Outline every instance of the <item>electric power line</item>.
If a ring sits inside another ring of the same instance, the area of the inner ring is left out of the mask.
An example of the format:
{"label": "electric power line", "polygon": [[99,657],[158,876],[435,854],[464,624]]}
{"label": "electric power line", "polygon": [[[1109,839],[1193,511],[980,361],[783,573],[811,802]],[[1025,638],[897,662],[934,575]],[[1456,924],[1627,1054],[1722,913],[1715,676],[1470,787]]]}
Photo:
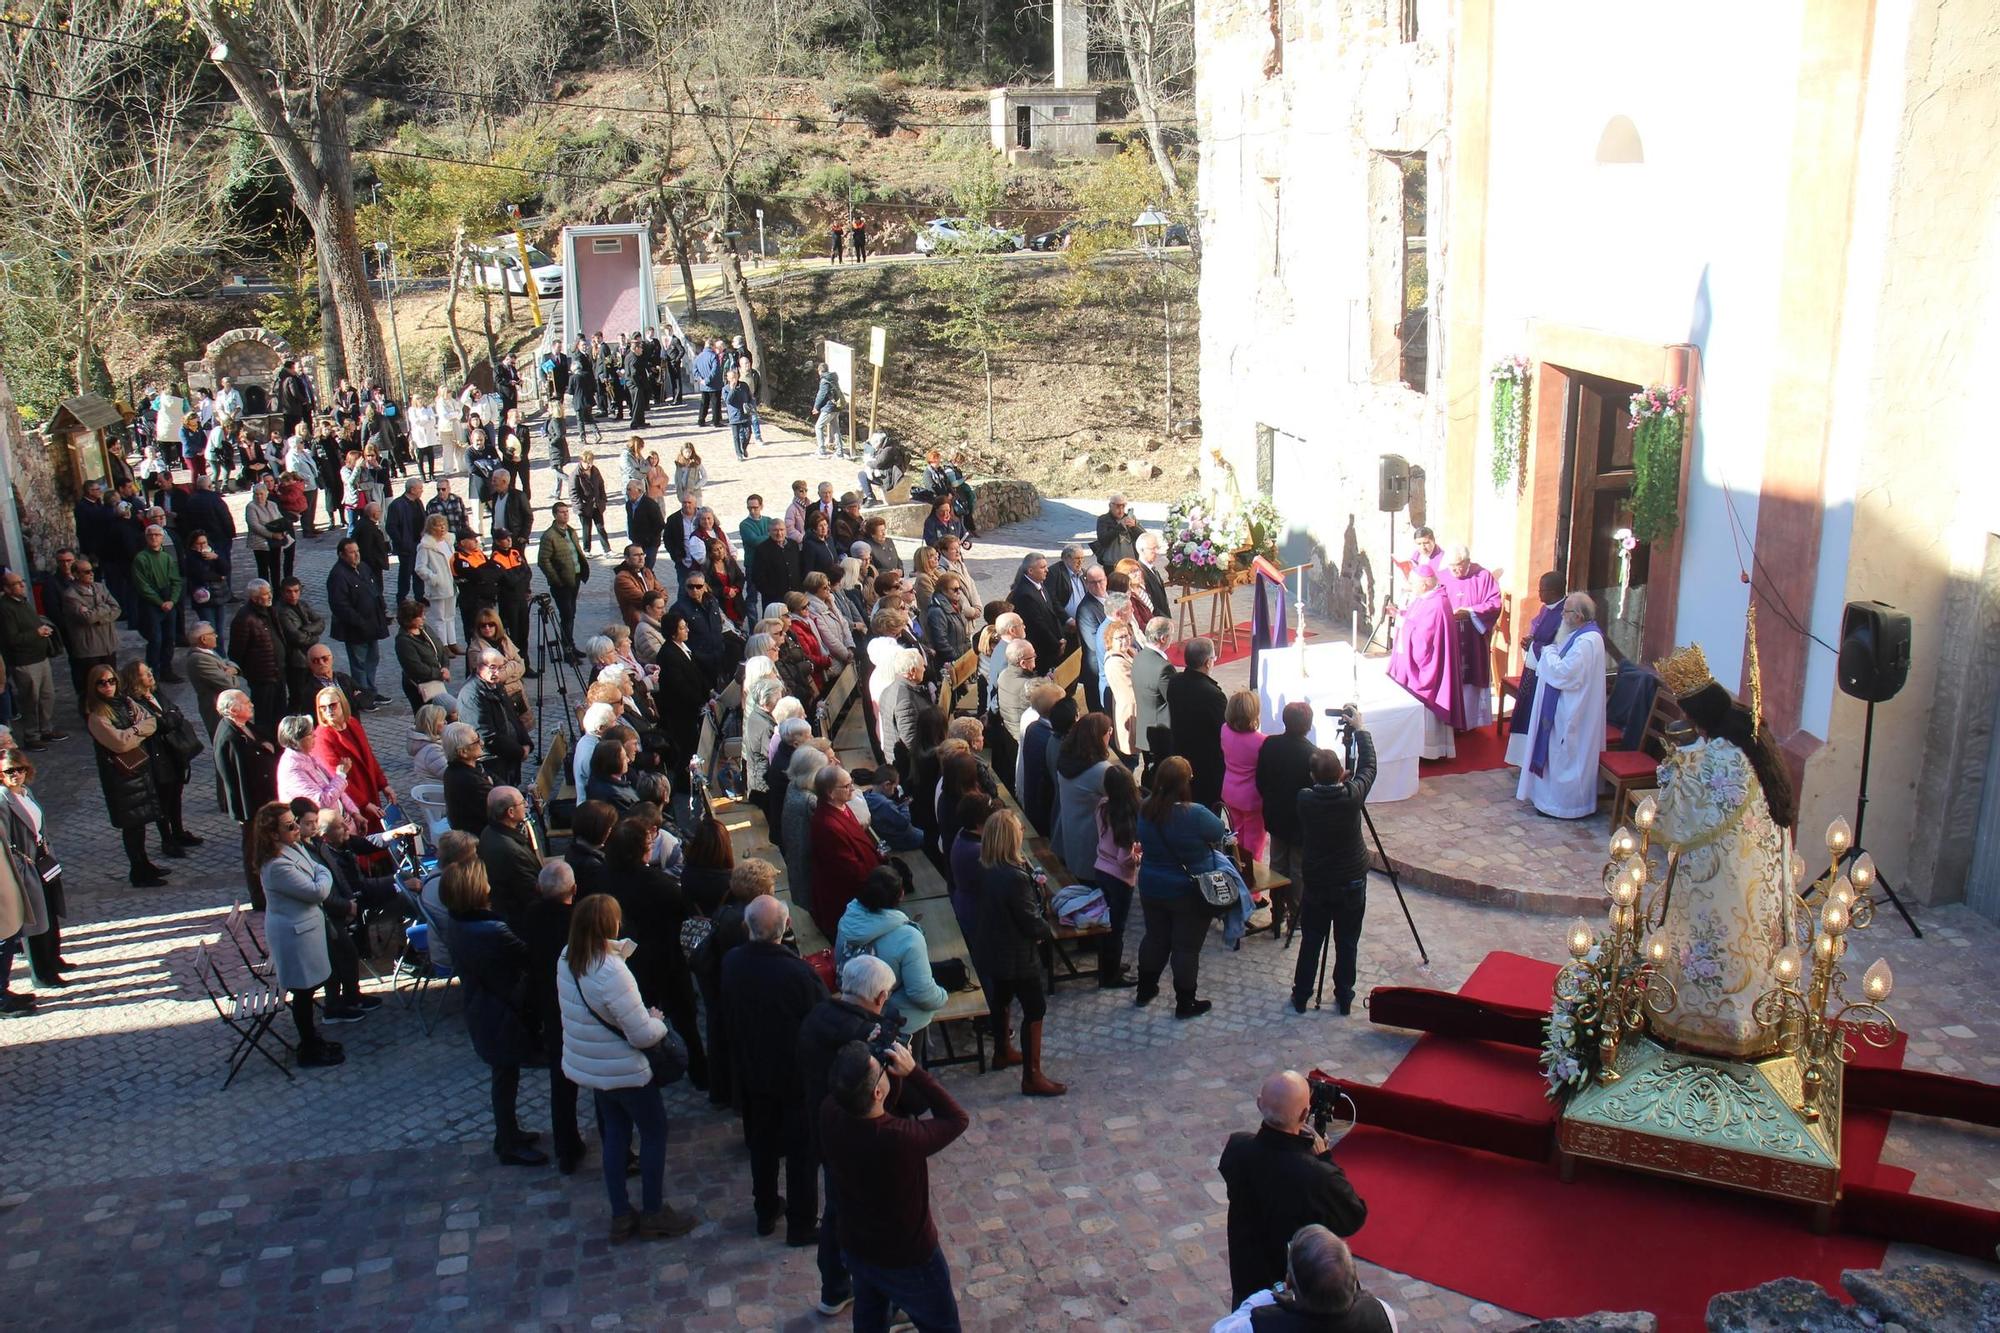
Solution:
{"label": "electric power line", "polygon": [[[397,101],[417,101],[413,94],[428,94],[487,105],[520,105],[680,118],[793,125],[809,113],[753,113],[711,110],[685,110],[666,107],[618,105],[534,96],[504,97],[488,92],[455,88],[445,85],[350,78],[339,81],[336,86]],[[155,49],[148,43],[40,25],[0,16],[0,26],[76,40],[149,51]],[[318,80],[318,73],[309,69],[263,64],[226,55],[218,64],[229,64],[272,76]],[[990,121],[916,121],[897,117],[896,127],[989,129]],[[1098,129],[1141,127],[1147,122],[1130,118],[1116,121],[1099,120],[1091,123]],[[871,118],[839,116],[827,123],[836,128],[851,126],[873,127]],[[1185,128],[1196,124],[1192,117],[1159,121],[1164,128]]]}

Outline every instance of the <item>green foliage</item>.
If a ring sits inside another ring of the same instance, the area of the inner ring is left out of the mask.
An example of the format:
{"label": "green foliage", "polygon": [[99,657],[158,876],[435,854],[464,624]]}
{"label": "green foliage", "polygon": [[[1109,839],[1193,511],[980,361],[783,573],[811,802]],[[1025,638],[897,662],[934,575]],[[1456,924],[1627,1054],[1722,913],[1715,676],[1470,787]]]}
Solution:
{"label": "green foliage", "polygon": [[261,326],[278,334],[295,348],[316,348],[321,340],[321,315],[317,292],[317,259],[311,238],[297,233],[289,233],[280,254],[281,267],[277,275],[279,290],[265,297],[258,307],[258,319]]}
{"label": "green foliage", "polygon": [[[360,208],[357,221],[364,245],[393,236],[400,270],[411,275],[443,273],[449,268],[456,231],[463,226],[468,240],[479,244],[510,225],[505,205],[531,202],[540,192],[540,178],[523,172],[545,169],[551,153],[547,145],[524,134],[500,145],[490,167],[399,157],[377,158],[382,190],[379,201]],[[397,141],[398,148],[443,156],[467,156],[460,146],[442,143],[416,131],[406,131]]]}
{"label": "green foliage", "polygon": [[845,118],[865,123],[877,137],[885,137],[896,129],[901,116],[911,109],[908,100],[891,89],[885,89],[879,80],[876,85],[859,84],[850,86],[832,100],[832,107]]}
{"label": "green foliage", "polygon": [[[1130,248],[1141,241],[1131,225],[1148,208],[1160,211],[1173,222],[1192,227],[1186,202],[1161,201],[1161,181],[1143,137],[1135,133],[1125,137],[1123,150],[1115,157],[1084,167],[1074,187],[1077,207],[1069,242],[1062,255],[1070,274],[1063,300],[1072,308],[1090,299],[1116,294],[1112,289],[1145,280],[1166,281],[1171,298],[1192,297],[1193,272],[1172,264],[1153,274],[1130,266],[1109,266],[1096,262],[1108,252]],[[1184,181],[1183,201],[1192,200],[1192,180]]]}
{"label": "green foliage", "polygon": [[1677,501],[1680,478],[1680,461],[1685,429],[1685,416],[1677,411],[1646,418],[1635,423],[1633,488],[1631,494],[1632,532],[1640,541],[1657,542],[1671,535],[1678,525]]}
{"label": "green foliage", "polygon": [[20,256],[5,266],[0,303],[0,355],[4,360],[9,387],[25,415],[47,419],[61,400],[75,393],[74,359],[67,342],[73,335],[67,320],[61,317],[68,286],[46,253]]}
{"label": "green foliage", "polygon": [[797,184],[796,191],[810,196],[823,207],[834,209],[846,208],[850,200],[857,205],[873,202],[878,196],[873,184],[864,176],[856,173],[843,163],[829,162],[807,173]]}

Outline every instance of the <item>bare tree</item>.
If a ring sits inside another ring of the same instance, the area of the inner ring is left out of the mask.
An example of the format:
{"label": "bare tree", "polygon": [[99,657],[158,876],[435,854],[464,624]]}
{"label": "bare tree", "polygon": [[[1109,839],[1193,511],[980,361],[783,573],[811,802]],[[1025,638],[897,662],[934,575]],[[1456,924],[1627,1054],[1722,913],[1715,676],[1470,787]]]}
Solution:
{"label": "bare tree", "polygon": [[417,71],[430,83],[466,93],[451,108],[464,118],[481,126],[489,155],[498,150],[497,129],[499,119],[549,94],[573,28],[568,9],[560,0],[456,0],[435,6],[424,26],[424,38],[411,50]]}
{"label": "bare tree", "polygon": [[1194,6],[1192,0],[1106,0],[1090,10],[1097,44],[1120,53],[1126,65],[1141,126],[1167,198],[1178,201],[1184,193],[1170,149],[1175,135],[1168,122],[1183,121],[1192,115],[1195,50]]}
{"label": "bare tree", "polygon": [[328,328],[327,376],[348,375],[388,383],[388,362],[383,336],[364,268],[357,228],[346,84],[392,46],[398,37],[427,14],[430,0],[188,0],[192,19],[212,45],[212,56],[245,107],[293,189],[296,204],[311,223],[339,337]]}
{"label": "bare tree", "polygon": [[213,284],[226,221],[204,164],[209,144],[189,110],[194,95],[189,70],[176,68],[169,44],[148,48],[161,20],[153,8],[110,0],[32,0],[9,11],[21,21],[0,48],[0,181],[0,252],[6,255],[8,300],[45,303],[34,319],[70,351],[76,393],[90,389],[99,329],[134,299],[182,295]]}

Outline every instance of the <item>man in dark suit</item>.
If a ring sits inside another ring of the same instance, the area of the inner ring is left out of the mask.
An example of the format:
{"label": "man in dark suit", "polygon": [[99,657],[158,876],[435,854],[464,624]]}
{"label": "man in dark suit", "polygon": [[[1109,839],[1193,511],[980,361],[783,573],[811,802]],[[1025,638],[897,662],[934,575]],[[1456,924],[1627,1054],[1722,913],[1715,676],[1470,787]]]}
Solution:
{"label": "man in dark suit", "polygon": [[1225,769],[1220,737],[1226,710],[1226,694],[1208,673],[1214,657],[1214,644],[1205,638],[1193,638],[1184,643],[1184,669],[1169,682],[1166,693],[1169,708],[1172,752],[1186,759],[1193,769],[1192,798],[1198,804],[1215,808],[1220,802]]}
{"label": "man in dark suit", "polygon": [[1278,935],[1286,915],[1296,912],[1301,893],[1303,870],[1301,855],[1303,837],[1297,796],[1311,786],[1310,766],[1316,749],[1312,736],[1314,716],[1311,704],[1298,700],[1286,705],[1282,713],[1283,732],[1266,740],[1257,757],[1255,780],[1269,838],[1269,869],[1289,879],[1290,886],[1273,894],[1271,932]]}
{"label": "man in dark suit", "polygon": [[[809,1130],[803,1078],[796,1055],[802,1023],[829,995],[812,968],[780,942],[789,923],[789,908],[779,899],[766,895],[752,899],[744,914],[749,941],[728,952],[720,968],[721,1007],[743,1099],[744,1126],[750,1149],[753,1198],[757,1234],[768,1237],[783,1217],[788,1245],[801,1247],[818,1244],[818,1162]],[[786,1162],[786,1194],[777,1192],[779,1158]]]}
{"label": "man in dark suit", "polygon": [[1155,615],[1171,617],[1173,613],[1167,588],[1161,573],[1161,540],[1156,533],[1141,531],[1136,540],[1137,558],[1141,564],[1146,594]]}
{"label": "man in dark suit", "polygon": [[488,501],[490,531],[505,530],[513,534],[517,549],[525,547],[531,528],[532,519],[531,506],[524,495],[514,487],[512,473],[502,467],[493,473]]}
{"label": "man in dark suit", "polygon": [[1168,687],[1177,673],[1164,651],[1172,631],[1172,623],[1165,616],[1155,616],[1148,624],[1134,655],[1132,675],[1137,704],[1136,723],[1139,743],[1144,750],[1148,772],[1152,770],[1172,752]]}
{"label": "man in dark suit", "polygon": [[421,476],[407,478],[403,493],[389,503],[386,513],[385,530],[388,542],[395,555],[398,567],[395,603],[397,607],[411,595],[418,549],[423,537],[427,517]]}
{"label": "man in dark suit", "polygon": [[1034,553],[1026,559],[1009,593],[1008,600],[1017,614],[1021,616],[1028,640],[1035,647],[1038,669],[1045,674],[1058,666],[1065,617],[1054,604],[1047,583],[1049,563],[1046,557]]}
{"label": "man in dark suit", "polygon": [[635,481],[627,484],[627,532],[630,542],[642,548],[644,568],[654,570],[666,528],[666,521],[658,501],[644,491],[642,483]]}
{"label": "man in dark suit", "polygon": [[526,916],[536,899],[536,883],[543,861],[527,819],[527,806],[522,792],[511,786],[496,786],[487,796],[487,825],[480,835],[478,856],[488,872],[492,909],[512,925],[525,925]]}
{"label": "man in dark suit", "polygon": [[1307,1080],[1292,1070],[1268,1077],[1256,1101],[1263,1120],[1256,1132],[1231,1134],[1218,1164],[1229,1195],[1227,1230],[1232,1299],[1237,1304],[1285,1279],[1288,1241],[1300,1228],[1318,1223],[1340,1236],[1353,1235],[1364,1223],[1368,1211],[1339,1166],[1333,1163],[1326,1142],[1306,1124],[1311,1094]]}
{"label": "man in dark suit", "polygon": [[664,527],[663,549],[674,568],[677,578],[677,590],[682,589],[698,564],[688,551],[688,541],[696,535],[698,508],[696,495],[691,491],[682,500],[675,512],[667,517]]}

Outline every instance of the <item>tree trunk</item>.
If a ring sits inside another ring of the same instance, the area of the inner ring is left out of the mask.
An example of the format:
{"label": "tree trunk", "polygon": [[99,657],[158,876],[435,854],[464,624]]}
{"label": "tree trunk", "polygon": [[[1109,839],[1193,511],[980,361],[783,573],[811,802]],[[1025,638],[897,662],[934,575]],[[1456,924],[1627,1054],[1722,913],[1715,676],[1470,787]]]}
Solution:
{"label": "tree trunk", "polygon": [[768,390],[774,388],[780,378],[775,367],[767,363],[763,353],[753,304],[748,286],[743,274],[739,257],[732,246],[725,243],[724,257],[721,266],[723,279],[737,310],[747,348],[752,356],[754,366],[761,371]]}
{"label": "tree trunk", "polygon": [[342,340],[342,323],[334,301],[324,253],[315,242],[316,291],[320,314],[321,340],[320,360],[326,386],[330,389],[339,379],[347,376],[345,353]]}
{"label": "tree trunk", "polygon": [[982,350],[982,366],[985,380],[986,400],[987,439],[989,456],[993,454],[995,447],[995,427],[993,393],[993,378],[989,352]]}
{"label": "tree trunk", "polygon": [[456,319],[456,308],[460,290],[460,273],[462,264],[464,235],[462,227],[455,238],[450,265],[448,284],[447,325],[449,341],[458,365],[459,378],[461,385],[470,377],[469,361],[461,339]]}
{"label": "tree trunk", "polygon": [[678,206],[662,191],[660,197],[662,222],[667,232],[667,242],[676,259],[680,270],[686,304],[686,323],[699,317],[698,300],[692,274],[690,248],[685,229],[681,223]]}
{"label": "tree trunk", "polygon": [[492,320],[491,297],[490,289],[481,288],[483,330],[489,365],[495,373],[497,387],[497,373],[500,356]]}
{"label": "tree trunk", "polygon": [[334,305],[338,313],[345,374],[380,385],[390,383],[387,349],[363,265],[357,224],[344,89],[324,87],[314,90],[316,118],[320,131],[318,154],[321,164],[322,186],[313,216],[316,242],[323,256]]}

